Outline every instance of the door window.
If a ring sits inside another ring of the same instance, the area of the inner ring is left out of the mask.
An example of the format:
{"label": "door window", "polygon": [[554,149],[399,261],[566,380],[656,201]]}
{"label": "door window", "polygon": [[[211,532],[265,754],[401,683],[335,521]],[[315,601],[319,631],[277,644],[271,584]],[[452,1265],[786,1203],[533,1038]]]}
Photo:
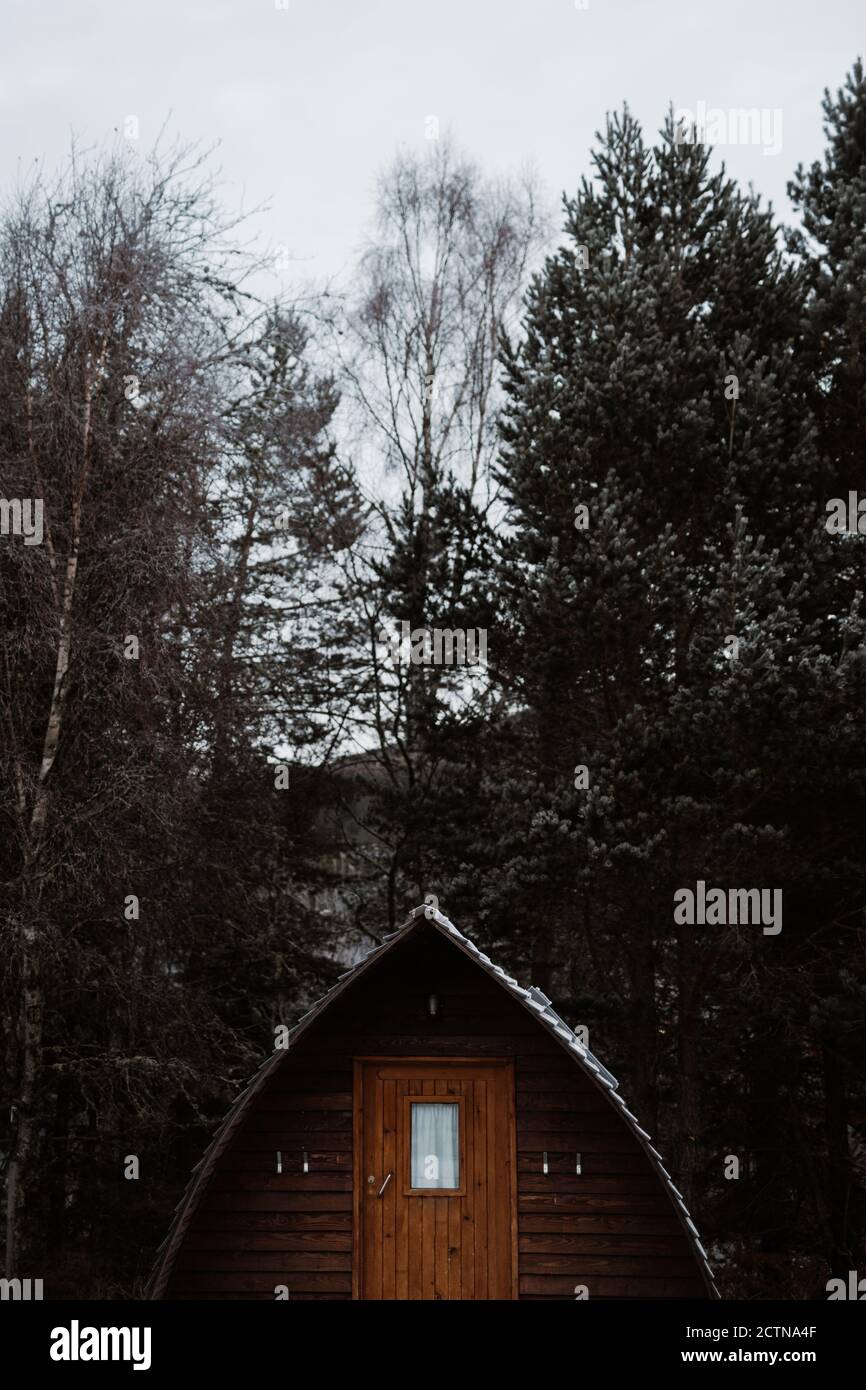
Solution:
{"label": "door window", "polygon": [[410,1104],[410,1187],[414,1190],[453,1190],[460,1188],[460,1106],[458,1102],[417,1100],[413,1098]]}

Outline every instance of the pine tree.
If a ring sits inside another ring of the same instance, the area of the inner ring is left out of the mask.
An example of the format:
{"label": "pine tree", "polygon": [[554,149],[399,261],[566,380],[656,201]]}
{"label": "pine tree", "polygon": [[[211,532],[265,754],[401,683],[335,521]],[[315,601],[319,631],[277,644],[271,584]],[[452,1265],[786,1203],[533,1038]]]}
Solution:
{"label": "pine tree", "polygon": [[[515,923],[514,949],[542,986],[558,989],[580,1012],[591,1006],[621,1047],[637,1109],[653,1123],[653,1096],[676,1097],[674,1132],[680,1186],[689,1194],[712,1158],[702,1152],[702,1075],[725,1033],[719,1017],[750,978],[769,988],[774,959],[790,959],[791,942],[813,929],[805,911],[823,864],[810,837],[832,810],[833,796],[857,795],[859,767],[853,712],[862,682],[862,625],[855,607],[833,616],[836,563],[823,526],[824,468],[815,443],[807,360],[795,350],[804,313],[807,274],[783,258],[772,214],[710,167],[711,151],[683,141],[670,119],[651,150],[628,111],[610,121],[594,160],[596,178],[565,203],[565,245],[549,260],[528,296],[525,340],[507,353],[509,395],[500,475],[511,527],[497,571],[502,618],[496,630],[497,680],[526,736],[516,776],[504,783],[495,821],[505,868],[482,907]],[[754,928],[700,931],[672,923],[672,892],[700,879],[726,887],[783,886],[787,908],[784,948]],[[849,873],[824,907],[826,925],[852,888]],[[835,863],[844,862],[851,835],[835,840]],[[807,737],[808,757],[792,756]]]}
{"label": "pine tree", "polygon": [[849,489],[866,495],[866,470],[861,442],[866,424],[866,217],[866,82],[862,62],[858,60],[834,98],[825,90],[823,104],[827,145],[823,163],[815,162],[808,171],[799,165],[788,191],[802,224],[789,235],[789,245],[802,261],[810,285],[808,315],[800,347],[809,360],[813,375],[813,404],[819,428],[818,447],[827,459],[829,495],[846,497]]}
{"label": "pine tree", "polygon": [[[799,166],[788,190],[802,223],[789,237],[789,244],[804,266],[810,290],[800,349],[812,372],[812,404],[817,423],[817,446],[825,469],[825,506],[831,510],[835,501],[847,503],[851,492],[866,506],[866,465],[862,443],[866,426],[866,76],[859,58],[834,97],[825,89],[823,101],[827,145],[823,162],[815,162],[808,171]],[[852,1141],[858,1140],[850,1118],[863,1104],[863,1036],[856,1021],[866,1002],[866,978],[857,963],[863,947],[856,909],[862,900],[861,856],[854,852],[845,880],[855,879],[846,908],[835,922],[841,938],[821,972],[812,1005],[824,1096],[826,1140],[824,1238],[833,1275],[845,1277],[856,1261],[854,1230],[864,1219],[865,1184],[853,1161]],[[866,576],[866,521],[853,517],[846,523],[859,533],[833,536],[834,606],[842,612],[863,589]],[[866,726],[860,705],[853,714],[855,743],[861,747]],[[857,816],[860,806],[845,802],[848,813]],[[860,766],[859,749],[854,752],[854,766]]]}

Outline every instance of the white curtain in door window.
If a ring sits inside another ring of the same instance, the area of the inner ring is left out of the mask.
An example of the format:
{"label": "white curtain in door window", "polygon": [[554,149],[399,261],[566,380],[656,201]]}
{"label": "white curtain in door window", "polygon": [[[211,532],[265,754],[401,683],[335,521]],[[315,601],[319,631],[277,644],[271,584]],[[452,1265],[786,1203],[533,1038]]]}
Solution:
{"label": "white curtain in door window", "polygon": [[417,1103],[411,1105],[411,1187],[416,1188],[455,1188],[459,1186],[459,1105],[455,1103]]}

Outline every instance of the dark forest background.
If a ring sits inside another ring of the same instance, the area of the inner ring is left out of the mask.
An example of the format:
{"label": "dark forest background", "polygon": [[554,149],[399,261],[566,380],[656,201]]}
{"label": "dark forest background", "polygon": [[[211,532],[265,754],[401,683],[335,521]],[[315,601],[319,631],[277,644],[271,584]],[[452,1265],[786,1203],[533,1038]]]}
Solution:
{"label": "dark forest background", "polygon": [[[862,605],[866,536],[828,534],[826,503],[866,486],[866,78],[858,62],[836,95],[825,94],[826,157],[792,173],[793,228],[728,178],[708,148],[679,141],[670,115],[653,142],[626,109],[608,120],[552,245],[531,179],[492,180],[443,139],[423,157],[401,153],[379,181],[375,224],[349,287],[272,304],[255,291],[261,266],[221,204],[206,152],[75,153],[55,182],[38,178],[8,196],[0,220],[0,495],[45,500],[44,543],[0,537],[0,962],[0,1153],[6,1200],[6,1274],[45,1277],[47,1296],[138,1297],[191,1167],[235,1094],[272,1047],[275,1023],[290,1023],[427,893],[498,962],[544,990],[618,1078],[627,1101],[669,1161],[728,1297],[823,1298],[826,1279],[864,1266],[866,1213],[866,646]],[[675,925],[672,893],[701,879],[715,886],[783,888],[784,929]],[[404,619],[414,627],[488,630],[487,669],[394,665],[379,638]]]}

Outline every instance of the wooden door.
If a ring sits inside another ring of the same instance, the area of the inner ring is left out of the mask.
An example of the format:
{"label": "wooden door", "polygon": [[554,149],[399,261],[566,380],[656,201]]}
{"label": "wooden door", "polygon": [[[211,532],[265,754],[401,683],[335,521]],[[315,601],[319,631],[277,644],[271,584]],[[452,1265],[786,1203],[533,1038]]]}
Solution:
{"label": "wooden door", "polygon": [[516,1176],[513,1067],[508,1061],[394,1060],[360,1060],[356,1065],[356,1296],[362,1299],[510,1299],[516,1297]]}

